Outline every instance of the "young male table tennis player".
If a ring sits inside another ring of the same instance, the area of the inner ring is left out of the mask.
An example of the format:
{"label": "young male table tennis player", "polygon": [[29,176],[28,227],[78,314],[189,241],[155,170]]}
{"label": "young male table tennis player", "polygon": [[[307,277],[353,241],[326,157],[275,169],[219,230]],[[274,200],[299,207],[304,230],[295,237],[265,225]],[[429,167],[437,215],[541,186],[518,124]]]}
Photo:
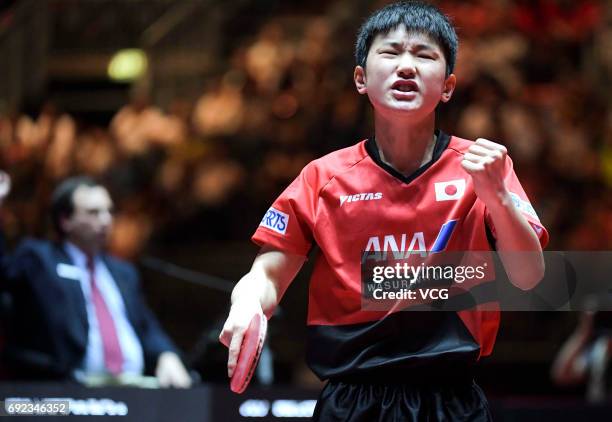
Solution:
{"label": "young male table tennis player", "polygon": [[[360,30],[356,45],[355,83],[358,93],[368,96],[374,110],[375,136],[309,163],[268,210],[252,239],[262,247],[251,268],[233,290],[231,310],[219,339],[229,348],[228,375],[232,377],[245,331],[254,315],[265,314],[269,319],[288,286],[299,271],[313,243],[319,246],[309,293],[307,361],[314,372],[328,382],[318,400],[313,419],[324,421],[491,420],[486,399],[472,377],[473,364],[482,356],[491,353],[499,323],[498,311],[422,312],[375,312],[362,310],[360,259],[364,251],[382,250],[398,245],[405,235],[410,249],[461,251],[497,249],[510,281],[521,289],[532,289],[544,274],[543,250],[549,235],[538,218],[514,172],[505,147],[490,140],[478,139],[474,142],[447,135],[436,128],[435,111],[440,102],[449,102],[457,82],[453,72],[458,42],[454,27],[438,9],[423,2],[402,2],[386,6],[370,16]],[[533,251],[521,255],[514,251]]]}

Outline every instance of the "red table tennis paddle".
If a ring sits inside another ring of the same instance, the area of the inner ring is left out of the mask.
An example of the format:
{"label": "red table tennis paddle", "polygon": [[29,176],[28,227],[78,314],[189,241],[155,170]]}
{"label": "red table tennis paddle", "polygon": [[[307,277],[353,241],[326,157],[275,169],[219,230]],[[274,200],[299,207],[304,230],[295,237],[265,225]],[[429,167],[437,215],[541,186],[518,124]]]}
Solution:
{"label": "red table tennis paddle", "polygon": [[261,314],[256,314],[252,319],[244,335],[241,346],[237,364],[230,382],[231,391],[240,394],[245,391],[253,375],[263,348],[267,329],[267,320],[265,316]]}

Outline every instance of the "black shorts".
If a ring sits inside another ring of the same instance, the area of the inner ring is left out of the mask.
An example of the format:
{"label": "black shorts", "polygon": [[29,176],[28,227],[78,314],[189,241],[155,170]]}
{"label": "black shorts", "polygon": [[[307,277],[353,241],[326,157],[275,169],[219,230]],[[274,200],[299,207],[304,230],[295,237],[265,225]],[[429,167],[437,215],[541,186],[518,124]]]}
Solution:
{"label": "black shorts", "polygon": [[482,422],[492,420],[486,398],[478,385],[472,380],[452,384],[420,386],[401,384],[389,384],[379,383],[369,384],[330,380],[322,391],[313,414],[313,420],[322,422],[343,421],[357,422],[418,421],[436,422],[441,421],[459,421]]}

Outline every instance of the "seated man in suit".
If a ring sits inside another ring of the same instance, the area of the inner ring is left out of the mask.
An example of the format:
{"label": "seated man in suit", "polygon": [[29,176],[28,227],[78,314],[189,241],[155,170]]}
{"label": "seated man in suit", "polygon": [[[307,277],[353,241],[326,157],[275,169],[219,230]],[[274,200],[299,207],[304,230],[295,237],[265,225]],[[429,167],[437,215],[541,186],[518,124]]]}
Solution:
{"label": "seated man in suit", "polygon": [[[21,242],[11,256],[0,245],[0,288],[8,292],[12,301],[5,358],[9,371],[19,378],[71,379],[82,380],[91,375],[155,374],[160,386],[189,387],[191,379],[181,361],[176,348],[164,332],[143,300],[137,271],[133,265],[109,255],[104,250],[113,219],[111,198],[107,190],[89,178],[77,177],[66,180],[57,187],[52,196],[52,219],[59,238],[58,242],[27,239]],[[10,189],[10,178],[0,171],[0,204]]]}

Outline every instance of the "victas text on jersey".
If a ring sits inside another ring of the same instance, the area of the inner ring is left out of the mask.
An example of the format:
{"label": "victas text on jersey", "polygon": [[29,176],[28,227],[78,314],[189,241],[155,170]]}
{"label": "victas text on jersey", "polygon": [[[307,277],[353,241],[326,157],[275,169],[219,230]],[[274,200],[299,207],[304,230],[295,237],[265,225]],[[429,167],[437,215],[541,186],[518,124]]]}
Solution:
{"label": "victas text on jersey", "polygon": [[366,201],[375,200],[379,200],[383,198],[383,195],[380,191],[375,193],[359,193],[351,195],[340,195],[340,206],[347,202]]}

